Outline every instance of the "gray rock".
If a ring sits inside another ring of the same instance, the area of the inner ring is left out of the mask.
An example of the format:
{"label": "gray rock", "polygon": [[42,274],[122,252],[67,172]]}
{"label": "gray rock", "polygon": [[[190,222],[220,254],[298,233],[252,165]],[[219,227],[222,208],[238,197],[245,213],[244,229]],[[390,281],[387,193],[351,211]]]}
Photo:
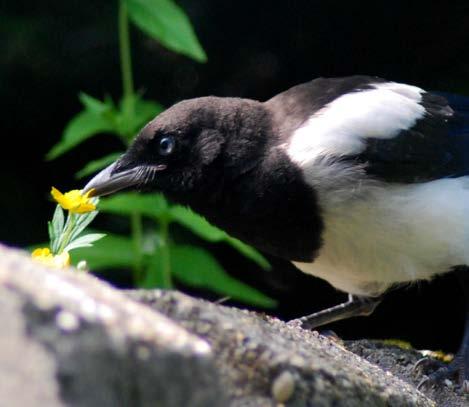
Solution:
{"label": "gray rock", "polygon": [[[397,345],[391,343],[396,341],[358,340],[354,341],[348,341],[344,344],[348,349],[374,364],[379,365],[383,370],[388,371],[412,385],[416,385],[422,380],[422,372],[414,368],[416,362],[423,358],[423,353],[414,349]],[[465,407],[469,406],[469,394],[463,394],[457,384],[448,380],[443,385],[437,386],[425,386],[422,390],[428,397],[435,401],[438,406],[453,407]]]}
{"label": "gray rock", "polygon": [[227,406],[224,391],[220,385],[209,345],[159,313],[131,300],[115,289],[91,276],[67,270],[53,270],[46,268],[15,251],[0,247],[0,367],[0,406],[176,406]]}
{"label": "gray rock", "polygon": [[[31,260],[28,256],[0,246],[0,406],[181,406],[232,407],[295,406],[434,406],[434,402],[415,389],[413,379],[398,379],[402,371],[393,365],[409,359],[401,353],[394,360],[391,352],[381,353],[386,371],[347,350],[341,343],[263,315],[214,304],[178,293],[157,290],[121,292],[89,275],[72,270],[50,270]],[[374,363],[380,363],[377,346],[346,344]]]}
{"label": "gray rock", "polygon": [[151,291],[129,291],[129,296],[151,306],[179,323],[191,332],[207,340],[212,348],[221,379],[232,400],[232,406],[275,406],[281,403],[291,406],[434,406],[434,402],[418,391],[411,385],[348,351],[338,343],[319,334],[288,325],[276,319],[246,311],[213,304],[175,292]]}

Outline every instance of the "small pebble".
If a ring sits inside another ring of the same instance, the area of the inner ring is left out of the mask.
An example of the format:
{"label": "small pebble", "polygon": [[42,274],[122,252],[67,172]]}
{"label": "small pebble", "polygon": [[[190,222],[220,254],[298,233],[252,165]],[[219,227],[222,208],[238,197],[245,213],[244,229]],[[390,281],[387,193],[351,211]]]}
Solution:
{"label": "small pebble", "polygon": [[469,380],[464,380],[462,386],[462,391],[467,394],[468,392],[469,394]]}
{"label": "small pebble", "polygon": [[146,347],[144,346],[139,346],[137,349],[137,357],[141,360],[148,360],[151,354],[150,350]]}
{"label": "small pebble", "polygon": [[447,386],[449,388],[453,388],[453,382],[451,380],[447,379],[445,379],[444,382],[445,386]]}
{"label": "small pebble", "polygon": [[89,270],[86,260],[82,260],[78,262],[77,267],[76,267],[78,271],[83,272],[88,272]]}
{"label": "small pebble", "polygon": [[60,329],[66,332],[71,332],[75,330],[79,327],[79,321],[77,316],[72,313],[68,311],[60,311],[56,316],[56,322]]}
{"label": "small pebble", "polygon": [[271,392],[275,400],[280,403],[283,403],[289,400],[292,396],[294,392],[295,388],[295,380],[292,374],[288,371],[284,371],[275,378],[272,384]]}

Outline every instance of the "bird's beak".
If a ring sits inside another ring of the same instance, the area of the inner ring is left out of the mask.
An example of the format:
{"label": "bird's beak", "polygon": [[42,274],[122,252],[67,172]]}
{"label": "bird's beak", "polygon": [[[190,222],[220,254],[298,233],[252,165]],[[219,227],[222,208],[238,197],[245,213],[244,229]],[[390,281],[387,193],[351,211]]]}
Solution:
{"label": "bird's beak", "polygon": [[93,190],[90,195],[93,196],[101,196],[110,194],[129,187],[135,186],[141,182],[141,168],[137,166],[137,167],[121,171],[115,171],[116,163],[114,163],[104,169],[91,179],[83,189],[83,193]]}

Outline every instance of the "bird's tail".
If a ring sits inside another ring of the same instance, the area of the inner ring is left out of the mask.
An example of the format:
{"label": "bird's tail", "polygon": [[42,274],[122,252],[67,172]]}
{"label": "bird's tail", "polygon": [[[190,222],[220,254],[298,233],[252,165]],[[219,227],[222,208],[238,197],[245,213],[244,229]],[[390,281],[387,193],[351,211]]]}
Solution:
{"label": "bird's tail", "polygon": [[456,114],[456,119],[454,122],[454,128],[451,129],[455,135],[469,135],[469,96],[457,94],[442,92],[432,92],[444,97],[448,102],[448,103],[455,112]]}
{"label": "bird's tail", "polygon": [[449,132],[450,142],[452,146],[458,153],[459,159],[461,160],[459,166],[460,170],[455,176],[464,176],[469,175],[469,96],[443,92],[435,92],[446,99],[455,113],[455,119],[451,122]]}

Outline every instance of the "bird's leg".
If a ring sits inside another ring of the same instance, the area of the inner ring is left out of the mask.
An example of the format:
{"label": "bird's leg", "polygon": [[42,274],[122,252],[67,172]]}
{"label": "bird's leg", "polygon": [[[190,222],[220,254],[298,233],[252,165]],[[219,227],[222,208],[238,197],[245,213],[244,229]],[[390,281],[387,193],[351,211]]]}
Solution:
{"label": "bird's leg", "polygon": [[[469,267],[465,267],[457,270],[456,272],[462,286],[466,303],[465,322],[464,335],[459,349],[453,360],[449,365],[445,365],[432,373],[418,384],[418,388],[429,385],[433,385],[453,376],[459,376],[459,381],[462,391],[469,394]],[[417,362],[416,367],[420,367],[427,363],[431,366],[433,363],[427,359],[423,359]]]}
{"label": "bird's leg", "polygon": [[382,300],[382,296],[374,298],[360,297],[349,294],[349,298],[348,301],[333,307],[296,319],[289,321],[290,324],[295,325],[300,325],[305,329],[313,329],[332,322],[358,316],[367,316],[371,314]]}

